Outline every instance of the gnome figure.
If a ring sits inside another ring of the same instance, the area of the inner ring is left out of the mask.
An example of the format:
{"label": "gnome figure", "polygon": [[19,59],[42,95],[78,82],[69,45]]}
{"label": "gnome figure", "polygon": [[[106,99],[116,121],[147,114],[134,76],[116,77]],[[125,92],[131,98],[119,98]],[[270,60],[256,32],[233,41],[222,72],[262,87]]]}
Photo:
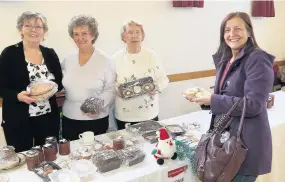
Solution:
{"label": "gnome figure", "polygon": [[163,164],[165,159],[170,159],[174,160],[177,158],[176,147],[176,141],[169,137],[169,135],[166,129],[164,128],[160,128],[158,132],[157,130],[158,140],[158,142],[152,152],[152,153],[157,161],[158,164],[161,165]]}

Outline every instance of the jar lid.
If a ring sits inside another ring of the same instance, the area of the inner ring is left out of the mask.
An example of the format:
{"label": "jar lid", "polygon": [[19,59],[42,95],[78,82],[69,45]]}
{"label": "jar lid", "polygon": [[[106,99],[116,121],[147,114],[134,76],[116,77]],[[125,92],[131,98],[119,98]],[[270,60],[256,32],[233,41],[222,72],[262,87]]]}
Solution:
{"label": "jar lid", "polygon": [[49,143],[45,143],[47,144],[43,145],[44,148],[51,148],[53,145]]}
{"label": "jar lid", "polygon": [[40,146],[35,146],[31,148],[34,150],[41,151],[42,149],[42,147]]}
{"label": "jar lid", "polygon": [[29,157],[33,157],[37,156],[39,152],[35,150],[30,150],[26,152],[26,156]]}
{"label": "jar lid", "polygon": [[113,139],[113,141],[117,142],[124,141],[124,138],[122,136],[118,136],[118,137]]}
{"label": "jar lid", "polygon": [[58,141],[60,142],[58,143],[64,144],[68,142],[68,140],[66,139],[62,139]]}
{"label": "jar lid", "polygon": [[56,137],[52,136],[48,136],[50,137],[46,137],[46,141],[57,141]]}

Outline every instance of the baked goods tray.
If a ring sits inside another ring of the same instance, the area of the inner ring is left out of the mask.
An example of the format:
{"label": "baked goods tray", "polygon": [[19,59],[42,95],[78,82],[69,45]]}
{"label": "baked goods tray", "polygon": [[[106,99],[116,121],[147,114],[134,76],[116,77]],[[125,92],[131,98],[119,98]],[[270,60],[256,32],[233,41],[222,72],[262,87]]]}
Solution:
{"label": "baked goods tray", "polygon": [[161,124],[153,120],[150,120],[142,122],[132,125],[127,125],[126,127],[126,131],[127,131],[133,134],[137,134],[140,135],[151,132],[156,132],[159,128],[164,127]]}
{"label": "baked goods tray", "polygon": [[175,124],[171,124],[173,125],[166,125],[165,127],[170,134],[170,135],[175,136],[177,136],[185,134],[186,131],[179,125]]}
{"label": "baked goods tray", "polygon": [[122,165],[131,166],[135,165],[142,162],[145,158],[146,155],[145,154],[140,148],[134,147],[131,147],[116,151],[121,161]]}
{"label": "baked goods tray", "polygon": [[32,170],[45,182],[49,182],[51,181],[49,177],[47,176],[55,170],[59,170],[62,168],[58,166],[58,165],[53,162],[47,162],[45,161],[43,162],[36,168]]}
{"label": "baked goods tray", "polygon": [[142,136],[145,140],[152,144],[158,142],[158,137],[156,133],[156,131],[154,131],[152,132],[144,133]]}
{"label": "baked goods tray", "polygon": [[136,97],[142,95],[146,94],[146,93],[154,91],[155,89],[154,81],[152,77],[146,77],[138,79],[137,80],[121,84],[122,85],[119,85],[118,89],[122,98],[124,99],[128,99]]}

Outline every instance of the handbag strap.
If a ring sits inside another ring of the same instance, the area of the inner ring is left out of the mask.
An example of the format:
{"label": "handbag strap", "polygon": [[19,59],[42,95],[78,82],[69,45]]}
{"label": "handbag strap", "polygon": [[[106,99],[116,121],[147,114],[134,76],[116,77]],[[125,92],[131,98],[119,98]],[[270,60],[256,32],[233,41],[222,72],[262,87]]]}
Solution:
{"label": "handbag strap", "polygon": [[245,116],[246,108],[246,100],[247,100],[245,96],[243,98],[243,106],[242,115],[241,115],[239,127],[237,133],[237,138],[239,142],[240,138],[240,137],[242,129]]}
{"label": "handbag strap", "polygon": [[236,108],[241,101],[243,99],[239,98],[234,104],[231,108],[227,113],[222,115],[222,116],[214,125],[214,130],[213,128],[214,133],[221,132],[228,126],[229,126],[230,123],[228,122],[231,122],[230,118],[231,118],[230,116],[232,113]]}

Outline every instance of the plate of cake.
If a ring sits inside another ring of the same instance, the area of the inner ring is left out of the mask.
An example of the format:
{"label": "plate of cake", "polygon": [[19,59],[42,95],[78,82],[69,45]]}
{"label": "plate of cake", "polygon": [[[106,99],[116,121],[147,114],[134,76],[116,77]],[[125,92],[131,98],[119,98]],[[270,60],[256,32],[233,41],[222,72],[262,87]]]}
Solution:
{"label": "plate of cake", "polygon": [[55,94],[58,90],[58,86],[55,82],[47,80],[42,80],[40,81],[34,82],[30,84],[27,88],[27,91],[30,92],[30,97],[37,100],[38,101],[42,100],[46,100],[48,99]]}

